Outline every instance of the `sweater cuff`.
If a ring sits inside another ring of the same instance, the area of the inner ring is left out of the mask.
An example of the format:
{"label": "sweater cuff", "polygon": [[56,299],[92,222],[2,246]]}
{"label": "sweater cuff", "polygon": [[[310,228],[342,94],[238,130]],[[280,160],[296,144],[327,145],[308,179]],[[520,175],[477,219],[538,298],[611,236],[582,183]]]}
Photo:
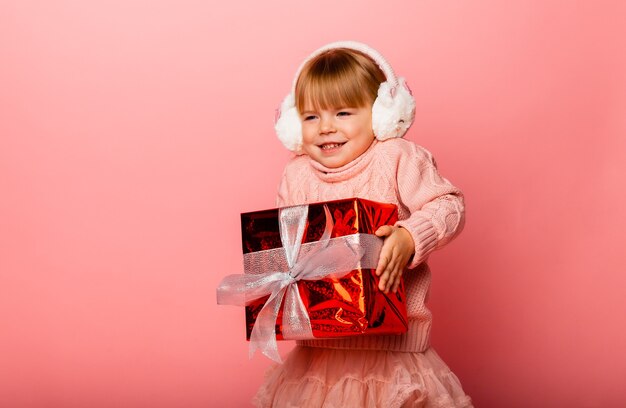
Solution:
{"label": "sweater cuff", "polygon": [[421,217],[412,217],[398,222],[395,225],[406,229],[411,234],[415,244],[415,252],[412,259],[407,266],[409,269],[413,269],[426,260],[429,254],[437,247],[438,239],[438,234],[431,220]]}

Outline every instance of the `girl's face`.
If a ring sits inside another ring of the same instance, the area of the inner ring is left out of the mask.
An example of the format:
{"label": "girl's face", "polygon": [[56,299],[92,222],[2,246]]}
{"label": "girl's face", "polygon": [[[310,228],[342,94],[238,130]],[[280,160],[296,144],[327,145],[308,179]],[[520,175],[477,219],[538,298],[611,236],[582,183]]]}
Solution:
{"label": "girl's face", "polygon": [[335,168],[340,167],[354,160],[366,151],[374,140],[374,136],[372,128],[372,111],[371,106],[357,108],[317,109],[307,106],[301,114],[303,142],[303,151],[314,160],[329,168]]}

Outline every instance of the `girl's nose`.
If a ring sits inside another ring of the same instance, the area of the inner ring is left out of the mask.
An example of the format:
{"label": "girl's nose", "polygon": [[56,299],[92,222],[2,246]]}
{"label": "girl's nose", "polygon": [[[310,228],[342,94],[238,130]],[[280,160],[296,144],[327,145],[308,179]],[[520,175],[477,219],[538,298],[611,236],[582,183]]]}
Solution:
{"label": "girl's nose", "polygon": [[320,134],[326,134],[331,133],[335,131],[334,124],[331,118],[321,118],[320,121],[320,129],[319,127]]}

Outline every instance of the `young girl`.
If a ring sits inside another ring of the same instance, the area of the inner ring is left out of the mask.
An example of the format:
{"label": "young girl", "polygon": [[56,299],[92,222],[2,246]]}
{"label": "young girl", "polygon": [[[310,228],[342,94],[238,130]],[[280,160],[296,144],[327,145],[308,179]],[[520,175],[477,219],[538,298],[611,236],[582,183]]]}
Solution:
{"label": "young girl", "polygon": [[430,272],[426,262],[429,254],[452,240],[461,231],[464,221],[464,207],[462,193],[438,173],[434,159],[426,149],[401,138],[411,124],[415,108],[414,101],[402,78],[396,78],[390,66],[378,52],[363,44],[352,42],[341,42],[327,45],[316,51],[303,63],[297,73],[292,92],[283,102],[276,128],[279,138],[296,156],[287,164],[280,185],[276,204],[281,207],[354,197],[397,204],[400,219],[395,225],[383,226],[376,233],[384,242],[376,272],[381,277],[379,290],[396,292],[402,276],[405,282],[409,328],[405,335],[371,336],[299,341],[284,363],[271,368],[253,402],[262,407],[471,407],[471,400],[463,391],[460,382],[429,345],[431,314],[425,305],[430,283]]}

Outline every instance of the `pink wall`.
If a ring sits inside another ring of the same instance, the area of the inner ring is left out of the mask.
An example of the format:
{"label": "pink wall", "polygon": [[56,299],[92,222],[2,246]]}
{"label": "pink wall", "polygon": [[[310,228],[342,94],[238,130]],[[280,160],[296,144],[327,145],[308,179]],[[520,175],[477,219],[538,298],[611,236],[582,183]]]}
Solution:
{"label": "pink wall", "polygon": [[626,8],[621,2],[517,1],[408,1],[404,2],[324,1],[225,2],[216,9],[200,1],[4,1],[0,6],[0,405],[10,407],[245,407],[269,363],[258,356],[248,361],[241,309],[215,306],[215,287],[223,275],[241,272],[239,213],[272,206],[276,184],[288,155],[273,135],[274,110],[288,90],[297,65],[313,48],[336,39],[358,39],[377,47],[408,80],[417,98],[417,121],[407,137],[432,150],[444,174],[467,193],[467,225],[459,239],[432,257],[433,283],[431,307],[435,315],[433,345],[461,379],[479,407],[617,407],[626,404],[622,381],[626,376],[625,275],[626,137]]}

